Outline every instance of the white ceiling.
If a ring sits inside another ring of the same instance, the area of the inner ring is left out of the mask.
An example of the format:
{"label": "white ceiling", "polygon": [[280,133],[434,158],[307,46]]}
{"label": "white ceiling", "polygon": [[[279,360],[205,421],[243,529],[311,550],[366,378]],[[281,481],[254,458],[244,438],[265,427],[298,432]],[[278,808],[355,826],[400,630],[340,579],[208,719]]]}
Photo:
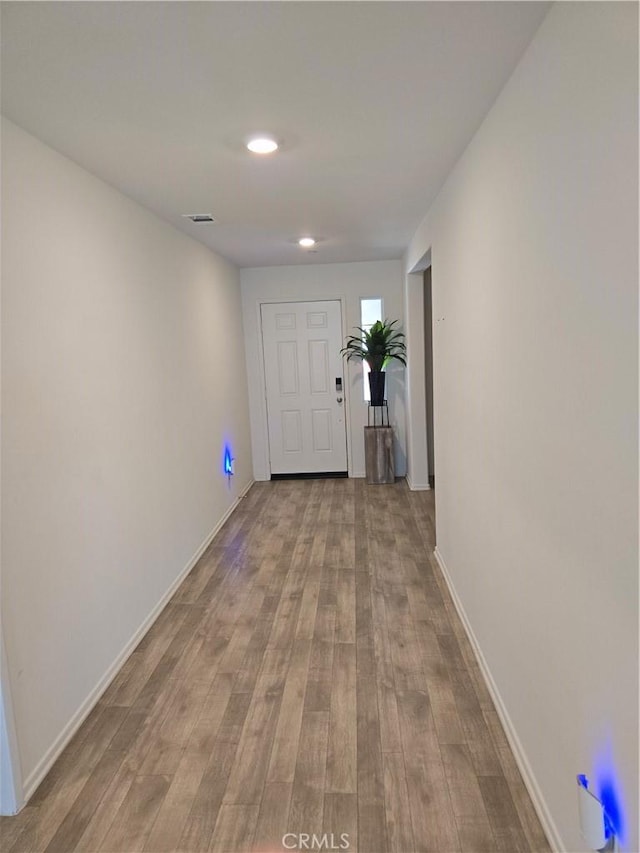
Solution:
{"label": "white ceiling", "polygon": [[[503,86],[550,6],[544,2],[2,2],[2,102],[5,115],[67,156],[238,265],[253,266],[399,258],[443,182]],[[269,131],[283,141],[280,152],[267,158],[248,154],[242,140],[253,131]],[[219,224],[199,226],[181,218],[182,213],[212,212]],[[319,239],[316,253],[299,249],[295,240],[306,233]]]}

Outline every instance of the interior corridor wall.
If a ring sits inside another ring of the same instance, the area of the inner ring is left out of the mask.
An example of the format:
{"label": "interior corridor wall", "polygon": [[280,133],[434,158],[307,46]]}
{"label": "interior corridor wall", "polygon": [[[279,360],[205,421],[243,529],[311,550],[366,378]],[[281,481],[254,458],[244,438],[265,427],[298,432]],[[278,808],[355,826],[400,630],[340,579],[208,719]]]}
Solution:
{"label": "interior corridor wall", "polygon": [[[431,247],[434,308],[436,517],[438,550],[481,650],[534,781],[558,850],[582,851],[576,803],[576,773],[586,773],[599,794],[608,787],[617,800],[623,851],[638,851],[638,251],[638,6],[630,3],[562,3],[553,5],[522,59],[412,240],[404,262],[407,274]],[[412,311],[408,288],[406,312]]]}
{"label": "interior corridor wall", "polygon": [[[237,269],[6,120],[2,142],[2,614],[23,779],[28,793],[83,714],[90,708],[133,638],[250,483],[252,468],[239,276]],[[236,459],[232,481],[223,474],[223,452],[227,443]]]}

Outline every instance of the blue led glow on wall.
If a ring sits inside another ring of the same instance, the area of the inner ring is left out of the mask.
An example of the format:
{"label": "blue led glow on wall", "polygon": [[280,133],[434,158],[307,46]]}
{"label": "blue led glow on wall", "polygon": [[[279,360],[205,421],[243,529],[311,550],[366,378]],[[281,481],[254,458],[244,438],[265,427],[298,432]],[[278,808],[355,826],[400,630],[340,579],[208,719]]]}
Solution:
{"label": "blue led glow on wall", "polygon": [[[595,764],[593,790],[595,794],[602,802],[611,827],[620,841],[624,844],[626,824],[621,787],[617,777],[611,749],[607,748],[597,757]],[[607,831],[607,838],[611,832]]]}
{"label": "blue led glow on wall", "polygon": [[233,476],[233,453],[231,452],[231,448],[229,444],[225,444],[222,465],[222,469],[227,480],[231,483],[231,479]]}
{"label": "blue led glow on wall", "polygon": [[[617,792],[615,781],[612,777],[605,777],[598,779],[596,790],[597,794],[603,805],[611,827],[620,840],[624,839],[624,822],[620,802],[620,798]],[[612,834],[609,826],[605,821],[605,833],[607,838]]]}
{"label": "blue led glow on wall", "polygon": [[229,445],[225,445],[224,451],[223,468],[224,473],[229,479],[233,474],[233,458]]}

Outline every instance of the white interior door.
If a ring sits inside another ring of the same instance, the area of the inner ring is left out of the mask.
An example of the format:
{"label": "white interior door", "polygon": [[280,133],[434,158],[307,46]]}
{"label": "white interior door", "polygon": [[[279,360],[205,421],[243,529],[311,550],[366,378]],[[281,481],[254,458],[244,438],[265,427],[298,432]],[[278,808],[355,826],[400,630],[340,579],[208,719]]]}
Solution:
{"label": "white interior door", "polygon": [[339,351],[342,345],[341,305],[339,301],[316,301],[261,304],[271,474],[347,472],[346,429],[342,356]]}

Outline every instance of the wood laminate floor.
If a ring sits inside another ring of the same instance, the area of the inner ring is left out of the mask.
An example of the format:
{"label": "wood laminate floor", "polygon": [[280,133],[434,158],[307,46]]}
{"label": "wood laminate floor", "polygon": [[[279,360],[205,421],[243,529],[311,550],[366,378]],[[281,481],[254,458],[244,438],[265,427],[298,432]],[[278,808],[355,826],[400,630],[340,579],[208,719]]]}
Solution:
{"label": "wood laminate floor", "polygon": [[550,851],[523,784],[474,657],[433,556],[433,492],[411,493],[403,481],[390,486],[367,486],[363,480],[277,481],[255,484],[127,662],[20,815],[0,821],[2,853],[97,853],[219,851],[238,853],[338,847],[362,853],[435,851],[445,853]]}

